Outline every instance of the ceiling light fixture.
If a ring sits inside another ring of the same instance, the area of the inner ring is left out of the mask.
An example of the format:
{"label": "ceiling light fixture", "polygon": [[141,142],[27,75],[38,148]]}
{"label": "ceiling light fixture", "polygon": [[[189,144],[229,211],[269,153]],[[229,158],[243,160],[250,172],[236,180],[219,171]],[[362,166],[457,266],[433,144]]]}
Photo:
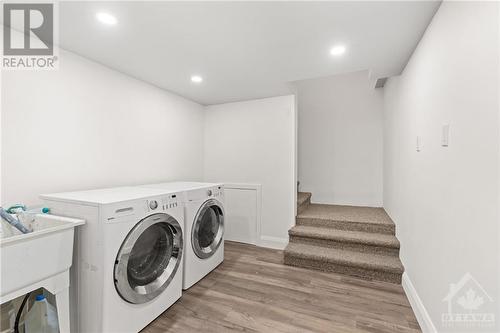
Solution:
{"label": "ceiling light fixture", "polygon": [[102,23],[108,25],[114,25],[118,22],[117,21],[116,17],[108,13],[102,12],[98,12],[96,15],[97,19]]}
{"label": "ceiling light fixture", "polygon": [[191,81],[194,83],[200,83],[204,80],[203,79],[201,76],[197,75],[194,75],[192,76],[191,77]]}
{"label": "ceiling light fixture", "polygon": [[347,48],[343,45],[336,45],[330,49],[330,54],[333,56],[339,56],[345,53],[346,49]]}

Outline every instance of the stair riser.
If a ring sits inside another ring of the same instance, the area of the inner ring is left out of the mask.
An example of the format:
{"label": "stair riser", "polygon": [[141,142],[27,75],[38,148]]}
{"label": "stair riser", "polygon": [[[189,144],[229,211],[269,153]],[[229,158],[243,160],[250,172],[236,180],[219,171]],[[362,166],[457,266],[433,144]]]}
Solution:
{"label": "stair riser", "polygon": [[385,225],[370,223],[349,222],[320,219],[297,217],[296,220],[296,224],[299,225],[321,227],[344,230],[353,231],[357,231],[377,233],[381,233],[386,234],[395,235],[395,227],[392,225]]}
{"label": "stair riser", "polygon": [[356,243],[325,239],[313,238],[298,236],[290,235],[290,242],[318,246],[337,249],[354,251],[366,253],[377,254],[399,257],[399,249],[395,248],[379,246]]}
{"label": "stair riser", "polygon": [[307,208],[310,204],[311,202],[309,197],[308,199],[297,207],[297,214],[299,214],[306,210]]}
{"label": "stair riser", "polygon": [[325,272],[330,272],[352,276],[369,280],[374,280],[387,282],[400,284],[402,274],[382,271],[378,271],[356,267],[347,266],[321,261],[294,257],[289,255],[285,251],[284,262],[287,265],[318,270]]}

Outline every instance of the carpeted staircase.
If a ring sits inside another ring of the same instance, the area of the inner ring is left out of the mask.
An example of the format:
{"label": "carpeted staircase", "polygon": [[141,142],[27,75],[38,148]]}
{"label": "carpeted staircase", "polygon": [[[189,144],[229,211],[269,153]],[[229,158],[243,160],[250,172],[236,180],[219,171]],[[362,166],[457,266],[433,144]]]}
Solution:
{"label": "carpeted staircase", "polygon": [[311,204],[311,193],[298,192],[298,213],[295,226],[289,230],[289,243],[284,252],[284,262],[289,265],[345,274],[363,278],[396,283],[401,283],[401,277],[404,269],[399,258],[399,242],[395,235],[395,225],[383,208]]}

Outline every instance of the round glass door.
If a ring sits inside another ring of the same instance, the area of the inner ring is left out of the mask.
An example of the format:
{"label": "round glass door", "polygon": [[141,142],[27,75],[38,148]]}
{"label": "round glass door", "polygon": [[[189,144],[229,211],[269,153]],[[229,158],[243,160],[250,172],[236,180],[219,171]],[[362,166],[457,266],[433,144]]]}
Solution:
{"label": "round glass door", "polygon": [[127,236],[119,251],[115,262],[114,273],[115,287],[122,298],[127,302],[136,304],[148,302],[156,297],[167,287],[174,276],[181,262],[183,244],[182,231],[179,223],[172,216],[162,213],[151,215],[137,223]]}
{"label": "round glass door", "polygon": [[213,255],[222,241],[224,230],[224,214],[223,209],[219,202],[214,199],[209,199],[200,208],[196,216],[192,231],[192,244],[194,252],[199,258],[204,259]]}

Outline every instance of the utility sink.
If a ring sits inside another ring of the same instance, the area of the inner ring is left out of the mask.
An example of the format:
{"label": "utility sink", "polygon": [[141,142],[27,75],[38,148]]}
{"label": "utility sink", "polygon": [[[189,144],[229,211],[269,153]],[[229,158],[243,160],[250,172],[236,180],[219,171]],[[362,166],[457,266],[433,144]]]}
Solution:
{"label": "utility sink", "polygon": [[0,289],[0,304],[30,291],[31,287],[68,271],[72,264],[74,233],[74,227],[85,224],[85,220],[62,217],[46,214],[36,214],[32,224],[33,232],[26,234],[8,234],[2,233],[0,240],[1,272]]}

